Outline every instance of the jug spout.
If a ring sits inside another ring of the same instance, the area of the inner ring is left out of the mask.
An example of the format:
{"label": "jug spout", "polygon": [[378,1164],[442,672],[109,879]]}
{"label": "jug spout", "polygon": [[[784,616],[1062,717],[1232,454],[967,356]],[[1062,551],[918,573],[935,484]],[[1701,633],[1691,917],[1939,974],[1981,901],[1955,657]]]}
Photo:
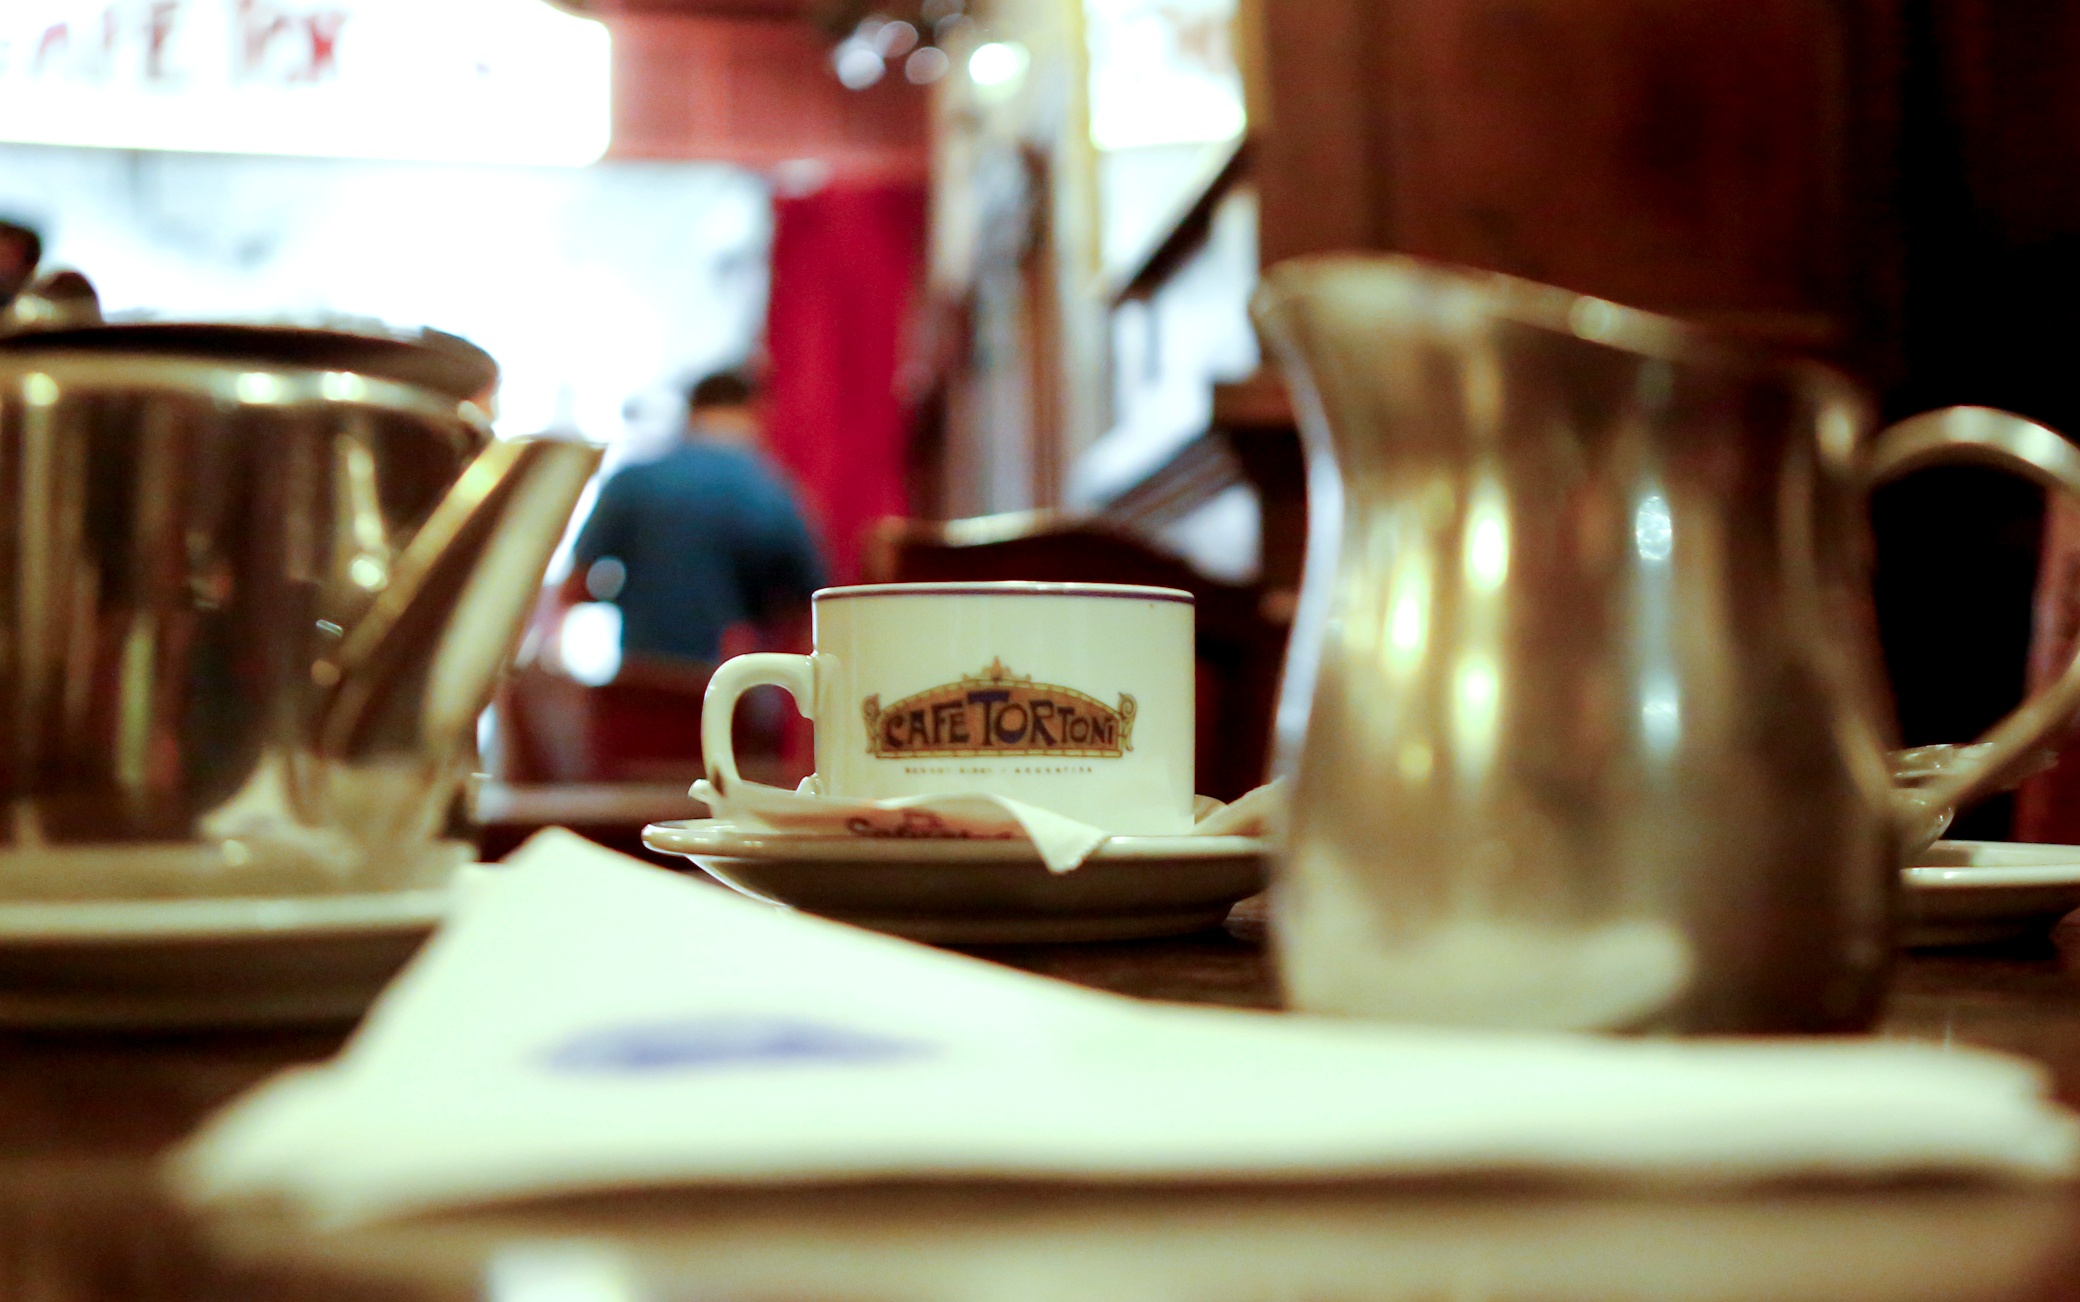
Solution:
{"label": "jug spout", "polygon": [[[402,781],[450,774],[473,737],[475,722],[534,605],[542,576],[602,451],[580,441],[540,438],[493,442],[476,456],[397,559],[388,585],[329,655],[315,662],[311,674],[323,694],[315,740],[319,756],[361,771],[395,771]],[[451,792],[428,791],[427,801],[443,806]]]}

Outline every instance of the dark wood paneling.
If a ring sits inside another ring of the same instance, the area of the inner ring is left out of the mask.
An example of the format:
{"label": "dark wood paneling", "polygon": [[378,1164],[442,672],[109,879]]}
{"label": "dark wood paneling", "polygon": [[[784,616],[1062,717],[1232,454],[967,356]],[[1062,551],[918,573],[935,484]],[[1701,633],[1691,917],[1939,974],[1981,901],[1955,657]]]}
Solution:
{"label": "dark wood paneling", "polygon": [[1841,210],[1837,169],[1841,114],[1833,86],[1843,37],[1832,9],[1803,0],[1747,0],[1737,7],[1684,0],[1613,0],[1590,9],[1578,0],[1429,0],[1389,6],[1390,23],[1379,50],[1390,183],[1382,237],[1395,248],[1448,260],[1486,266],[1655,308],[1790,314],[1823,310],[1838,299],[1833,251]]}
{"label": "dark wood paneling", "polygon": [[1269,0],[1262,6],[1265,101],[1254,106],[1252,167],[1259,185],[1261,257],[1267,265],[1298,254],[1373,245],[1378,205],[1371,148],[1375,96],[1368,56],[1375,43],[1377,0]]}
{"label": "dark wood paneling", "polygon": [[2069,430],[2080,428],[2080,393],[2070,381],[2074,351],[2080,347],[2080,6],[2036,0],[1919,0],[1917,77],[1910,89],[1914,147],[1906,161],[1913,323],[1907,351],[1914,371],[1902,405],[1906,410],[1956,400],[2003,405]]}
{"label": "dark wood paneling", "polygon": [[1264,8],[1269,111],[1257,157],[1265,260],[1338,247],[1391,249],[1505,271],[1695,318],[1793,346],[1831,350],[1883,373],[1898,330],[1898,239],[1890,208],[1900,75],[1897,4],[1884,0],[1311,0]]}

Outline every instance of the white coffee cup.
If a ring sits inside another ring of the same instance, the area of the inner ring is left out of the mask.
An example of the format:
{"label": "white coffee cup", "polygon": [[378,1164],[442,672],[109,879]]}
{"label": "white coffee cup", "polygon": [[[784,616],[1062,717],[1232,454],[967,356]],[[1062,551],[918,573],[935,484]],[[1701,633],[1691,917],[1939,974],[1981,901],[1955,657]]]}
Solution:
{"label": "white coffee cup", "polygon": [[814,652],[810,656],[758,654],[735,657],[717,668],[704,698],[702,738],[708,781],[725,800],[742,786],[729,735],[735,702],[745,690],[764,683],[784,687],[815,725],[815,791],[826,796],[874,799],[985,792],[1048,809],[1118,834],[1164,835],[1185,832],[1192,824],[1195,720],[1194,610],[1190,593],[1166,588],[1089,584],[954,582],[835,587],[814,593]]}

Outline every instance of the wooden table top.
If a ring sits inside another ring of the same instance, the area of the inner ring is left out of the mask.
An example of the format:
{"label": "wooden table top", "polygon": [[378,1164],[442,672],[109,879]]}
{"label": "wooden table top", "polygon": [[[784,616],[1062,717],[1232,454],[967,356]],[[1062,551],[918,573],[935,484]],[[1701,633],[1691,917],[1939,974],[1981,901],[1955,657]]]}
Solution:
{"label": "wooden table top", "polygon": [[[355,1232],[313,1233],[251,1216],[204,1225],[188,1221],[156,1194],[154,1156],[217,1106],[278,1068],[332,1053],[342,1030],[145,1037],[17,1035],[0,1037],[0,1299],[489,1299],[493,1302],[632,1302],[636,1299],[1202,1299],[1237,1302],[1259,1299],[2080,1299],[2080,1192],[1921,1187],[1844,1192],[1797,1189],[1715,1196],[1636,1192],[1605,1196],[1499,1187],[1363,1184],[1150,1189],[974,1184],[620,1197],[459,1215]],[[2035,1057],[2049,1068],[2061,1100],[2080,1107],[2080,927],[2026,945],[1905,955],[1882,1035],[1980,1044]],[[1259,925],[1244,917],[1226,931],[1161,942],[991,948],[975,953],[1028,970],[1138,996],[1273,1008],[1278,1000]]]}

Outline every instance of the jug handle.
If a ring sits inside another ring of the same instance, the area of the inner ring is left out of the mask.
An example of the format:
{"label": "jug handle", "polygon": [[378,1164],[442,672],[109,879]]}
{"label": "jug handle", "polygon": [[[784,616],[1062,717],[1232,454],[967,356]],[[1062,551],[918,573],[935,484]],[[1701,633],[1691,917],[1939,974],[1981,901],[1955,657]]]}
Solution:
{"label": "jug handle", "polygon": [[[1875,439],[1867,465],[1867,485],[1873,487],[1934,464],[1978,464],[2014,471],[2045,487],[2080,499],[2080,449],[2051,429],[2011,413],[1983,407],[1958,406],[1924,413],[1890,426]],[[2033,752],[2047,739],[2069,727],[2080,713],[2080,646],[2056,680],[2029,697],[1985,734],[1969,757],[1922,788],[1899,792],[1901,817],[1914,829],[1939,811],[1958,809],[1998,789],[2012,770],[2026,766]]]}

